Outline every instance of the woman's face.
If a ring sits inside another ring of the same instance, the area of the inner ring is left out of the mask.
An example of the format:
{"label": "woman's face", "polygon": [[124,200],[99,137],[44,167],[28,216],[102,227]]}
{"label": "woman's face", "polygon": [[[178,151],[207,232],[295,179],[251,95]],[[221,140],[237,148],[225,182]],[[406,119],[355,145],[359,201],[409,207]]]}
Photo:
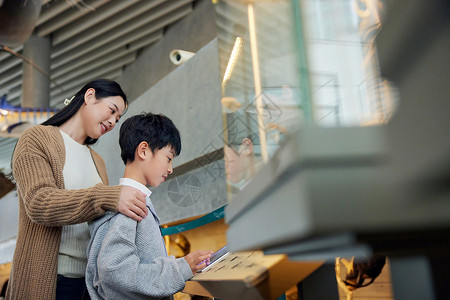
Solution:
{"label": "woman's face", "polygon": [[83,115],[83,122],[86,135],[93,139],[98,139],[99,137],[112,130],[121,117],[125,109],[125,102],[121,96],[113,96],[100,99],[95,98],[95,91],[89,95],[89,89],[85,96],[86,107],[85,112]]}

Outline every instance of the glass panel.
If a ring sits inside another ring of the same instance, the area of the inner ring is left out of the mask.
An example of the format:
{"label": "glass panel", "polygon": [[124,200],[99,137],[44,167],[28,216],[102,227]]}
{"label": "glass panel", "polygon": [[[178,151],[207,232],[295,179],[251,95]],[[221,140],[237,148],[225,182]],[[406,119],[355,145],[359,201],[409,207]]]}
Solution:
{"label": "glass panel", "polygon": [[220,60],[222,81],[222,95],[224,134],[227,177],[231,187],[240,188],[255,175],[261,165],[267,162],[287,133],[294,128],[298,128],[305,116],[301,109],[302,105],[302,90],[299,85],[299,57],[295,38],[294,21],[291,1],[224,1],[219,1],[216,5]]}
{"label": "glass panel", "polygon": [[262,1],[240,0],[223,0],[216,3],[220,63],[222,80],[222,97],[226,170],[230,191],[237,191],[252,178],[283,142],[290,133],[305,126],[360,126],[383,123],[391,116],[396,103],[394,89],[386,82],[380,78],[373,40],[380,24],[380,13],[383,9],[383,1],[371,0],[271,0]]}
{"label": "glass panel", "polygon": [[341,0],[337,1],[321,0],[302,0],[302,14],[305,25],[305,40],[308,56],[308,64],[314,107],[313,111],[315,123],[324,126],[356,126],[373,125],[387,122],[395,109],[397,101],[395,89],[379,76],[379,69],[374,39],[379,28],[385,6],[384,0]]}

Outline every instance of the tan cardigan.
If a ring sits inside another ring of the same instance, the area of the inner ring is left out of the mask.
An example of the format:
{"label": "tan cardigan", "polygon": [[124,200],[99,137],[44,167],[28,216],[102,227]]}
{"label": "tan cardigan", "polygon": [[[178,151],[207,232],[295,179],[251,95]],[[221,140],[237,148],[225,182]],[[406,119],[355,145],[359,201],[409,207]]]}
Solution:
{"label": "tan cardigan", "polygon": [[19,211],[18,234],[6,299],[55,299],[56,295],[57,261],[63,225],[75,224],[92,220],[104,214],[106,210],[117,211],[118,202],[121,186],[107,186],[108,182],[105,164],[101,157],[91,149],[91,154],[103,183],[87,189],[75,190],[65,190],[63,174],[63,170],[65,159],[65,149],[64,142],[58,127],[37,125],[25,131],[17,143],[13,156],[13,174],[17,184],[17,190],[19,202]]}

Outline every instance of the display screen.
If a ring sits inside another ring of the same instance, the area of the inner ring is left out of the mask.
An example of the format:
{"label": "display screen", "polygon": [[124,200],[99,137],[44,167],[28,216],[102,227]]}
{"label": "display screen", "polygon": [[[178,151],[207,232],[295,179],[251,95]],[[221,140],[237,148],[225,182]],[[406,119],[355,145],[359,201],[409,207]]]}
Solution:
{"label": "display screen", "polygon": [[213,256],[210,257],[209,264],[207,261],[207,265],[202,269],[197,271],[198,272],[203,272],[209,269],[215,262],[219,261],[219,259],[223,257],[229,253],[227,247],[227,245],[226,245],[220,249],[211,255]]}

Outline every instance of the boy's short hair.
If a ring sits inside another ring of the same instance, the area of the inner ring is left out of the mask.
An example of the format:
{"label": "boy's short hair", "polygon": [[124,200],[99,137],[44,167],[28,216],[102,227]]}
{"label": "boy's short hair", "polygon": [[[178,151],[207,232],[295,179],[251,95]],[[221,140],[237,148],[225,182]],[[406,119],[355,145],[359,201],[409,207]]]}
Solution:
{"label": "boy's short hair", "polygon": [[119,143],[121,150],[121,157],[124,163],[133,162],[135,158],[135,151],[138,145],[143,141],[147,142],[152,152],[152,153],[165,147],[168,146],[172,147],[175,152],[175,156],[179,155],[181,151],[181,140],[179,132],[175,125],[169,118],[162,114],[143,113],[129,118],[121,125],[120,130]]}

